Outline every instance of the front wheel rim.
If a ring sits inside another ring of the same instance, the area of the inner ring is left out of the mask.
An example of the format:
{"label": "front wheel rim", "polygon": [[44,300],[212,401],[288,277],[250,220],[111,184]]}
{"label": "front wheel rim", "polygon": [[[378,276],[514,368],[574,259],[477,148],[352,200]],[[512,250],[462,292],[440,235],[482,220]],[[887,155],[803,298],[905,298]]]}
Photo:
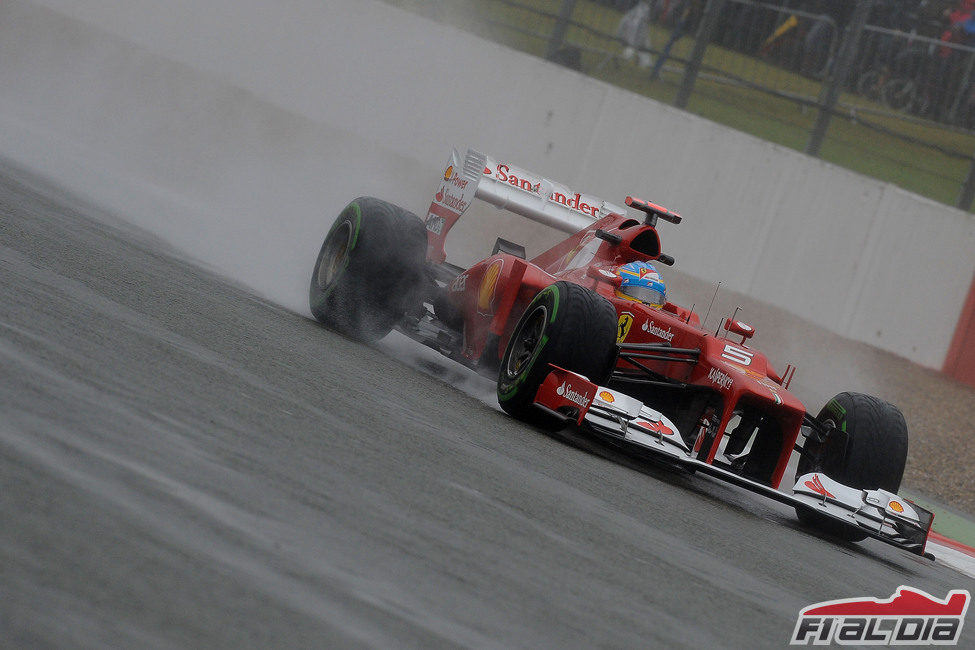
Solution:
{"label": "front wheel rim", "polygon": [[508,380],[513,380],[520,376],[531,364],[540,347],[548,318],[548,309],[546,305],[538,305],[533,309],[514,334],[512,338],[512,346],[505,368],[505,375]]}

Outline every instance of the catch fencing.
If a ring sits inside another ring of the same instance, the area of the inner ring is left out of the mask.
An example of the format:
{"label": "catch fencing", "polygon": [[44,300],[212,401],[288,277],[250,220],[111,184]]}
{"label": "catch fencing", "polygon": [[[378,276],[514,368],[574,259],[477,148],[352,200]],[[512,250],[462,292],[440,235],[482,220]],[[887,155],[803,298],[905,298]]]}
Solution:
{"label": "catch fencing", "polygon": [[955,125],[970,129],[975,125],[975,104],[973,100],[972,74],[975,55],[972,48],[940,39],[896,31],[880,27],[866,26],[860,45],[860,53],[847,81],[859,99],[859,106],[879,104],[882,108],[914,115],[949,125]]}
{"label": "catch fencing", "polygon": [[947,37],[939,15],[923,15],[902,10],[906,4],[856,0],[842,4],[843,12],[826,13],[818,1],[764,2],[752,0],[455,0],[386,0],[442,19],[450,14],[465,27],[503,43],[763,137],[968,210],[975,195],[975,47],[957,41],[965,32],[957,29]]}

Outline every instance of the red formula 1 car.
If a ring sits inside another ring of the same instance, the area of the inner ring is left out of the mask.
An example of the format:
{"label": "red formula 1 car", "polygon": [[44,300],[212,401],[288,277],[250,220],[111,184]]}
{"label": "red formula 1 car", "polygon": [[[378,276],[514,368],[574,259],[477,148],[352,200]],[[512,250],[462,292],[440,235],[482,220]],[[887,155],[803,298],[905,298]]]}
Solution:
{"label": "red formula 1 car", "polygon": [[[356,198],[339,215],[327,235],[316,262],[310,288],[310,309],[319,322],[363,342],[380,339],[394,328],[497,381],[498,401],[506,413],[544,428],[576,427],[631,452],[703,472],[794,506],[801,521],[851,541],[873,537],[922,555],[933,518],[930,512],[896,495],[907,459],[907,426],[899,410],[885,401],[858,393],[839,393],[814,417],[788,389],[790,377],[777,374],[764,354],[746,344],[755,331],[746,323],[728,317],[717,333],[705,332],[696,313],[666,300],[643,271],[655,264],[673,265],[674,259],[661,251],[657,222],[680,223],[681,216],[650,202],[627,196],[627,210],[472,150],[462,158],[454,151],[424,221],[401,207],[373,198]],[[449,230],[476,199],[570,233],[563,242],[528,261],[523,248],[499,237],[491,256],[466,269],[447,263],[443,243]],[[793,453],[799,453],[795,485],[790,495],[778,489]]]}

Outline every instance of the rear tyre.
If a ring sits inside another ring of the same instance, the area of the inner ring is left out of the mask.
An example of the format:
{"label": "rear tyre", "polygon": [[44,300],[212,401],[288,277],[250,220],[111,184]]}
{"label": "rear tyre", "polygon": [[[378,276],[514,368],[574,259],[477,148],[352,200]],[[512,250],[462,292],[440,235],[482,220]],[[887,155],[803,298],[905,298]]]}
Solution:
{"label": "rear tyre", "polygon": [[[839,393],[827,403],[816,418],[821,422],[834,427],[836,431],[821,444],[809,438],[805,444],[798,463],[796,477],[812,472],[820,472],[845,485],[863,489],[883,489],[895,493],[899,488],[906,464],[908,445],[908,430],[903,414],[894,405],[873,396],[850,392]],[[820,514],[798,507],[797,516],[804,523],[850,541],[864,540],[866,535],[854,527],[841,524]]]}
{"label": "rear tyre", "polygon": [[498,401],[504,410],[517,419],[548,429],[559,428],[561,421],[533,407],[533,402],[539,386],[550,371],[549,363],[580,374],[596,384],[605,384],[615,365],[617,316],[615,308],[608,300],[588,289],[576,284],[560,281],[541,290],[530,303],[516,325],[503,355],[499,371],[497,389]]}
{"label": "rear tyre", "polygon": [[310,284],[309,301],[312,314],[322,323],[352,338],[367,342],[378,340],[387,334],[406,312],[416,306],[421,299],[424,283],[427,236],[423,223],[417,216],[393,204],[372,197],[360,197],[349,203],[335,220],[324,241],[315,264]]}

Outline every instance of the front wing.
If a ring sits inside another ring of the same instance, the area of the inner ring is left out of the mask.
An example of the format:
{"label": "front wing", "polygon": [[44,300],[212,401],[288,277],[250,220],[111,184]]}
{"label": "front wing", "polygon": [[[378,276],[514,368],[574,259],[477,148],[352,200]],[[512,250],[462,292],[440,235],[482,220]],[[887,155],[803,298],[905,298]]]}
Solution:
{"label": "front wing", "polygon": [[843,485],[820,473],[810,473],[799,477],[790,494],[697,459],[673,423],[661,413],[623,393],[594,384],[581,375],[554,366],[540,387],[534,399],[535,407],[587,431],[610,438],[634,452],[670,462],[726,481],[786,504],[815,513],[853,527],[866,535],[923,556],[934,513],[885,490],[864,490]]}

